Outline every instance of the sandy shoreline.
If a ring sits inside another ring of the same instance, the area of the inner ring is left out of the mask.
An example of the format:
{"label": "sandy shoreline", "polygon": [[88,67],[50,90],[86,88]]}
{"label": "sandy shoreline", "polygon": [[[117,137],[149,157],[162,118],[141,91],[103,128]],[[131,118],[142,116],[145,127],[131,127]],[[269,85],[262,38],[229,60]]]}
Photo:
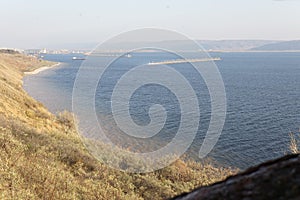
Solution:
{"label": "sandy shoreline", "polygon": [[41,72],[49,69],[52,68],[59,66],[61,63],[56,63],[58,64],[55,64],[51,66],[47,66],[39,68],[33,71],[28,72],[24,72],[25,75],[33,75],[37,74]]}

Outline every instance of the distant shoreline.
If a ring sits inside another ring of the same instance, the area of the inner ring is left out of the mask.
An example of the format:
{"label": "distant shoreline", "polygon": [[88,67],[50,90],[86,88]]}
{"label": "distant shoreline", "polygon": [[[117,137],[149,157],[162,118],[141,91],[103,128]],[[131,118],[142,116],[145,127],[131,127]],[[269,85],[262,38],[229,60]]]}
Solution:
{"label": "distant shoreline", "polygon": [[62,63],[56,63],[56,64],[49,66],[42,67],[34,70],[35,71],[24,72],[25,75],[35,75],[43,71],[56,67],[60,65]]}
{"label": "distant shoreline", "polygon": [[300,53],[300,50],[209,50],[206,52],[211,53]]}
{"label": "distant shoreline", "polygon": [[[203,49],[203,52],[210,53],[300,53],[300,50],[257,50],[239,49],[230,49],[232,50],[226,49]],[[85,53],[85,55],[92,56],[112,56],[112,57],[116,56],[120,56],[125,53],[129,53],[127,52],[131,50],[121,50],[115,51],[111,50],[113,51],[102,51],[90,53]],[[144,50],[142,51],[138,51],[144,53],[161,52],[158,50]],[[179,52],[183,52],[187,53],[188,52],[193,53],[197,53],[202,51],[177,51]]]}

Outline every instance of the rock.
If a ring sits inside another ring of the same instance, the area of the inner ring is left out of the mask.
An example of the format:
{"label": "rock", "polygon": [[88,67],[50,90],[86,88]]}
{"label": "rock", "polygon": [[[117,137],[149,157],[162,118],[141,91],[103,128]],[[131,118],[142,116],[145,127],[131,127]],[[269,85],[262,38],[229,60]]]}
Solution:
{"label": "rock", "polygon": [[293,155],[288,155],[278,159],[261,164],[255,167],[250,168],[243,172],[234,176],[230,177],[223,181],[214,184],[210,186],[201,187],[189,193],[183,194],[174,198],[174,200],[186,200],[203,199],[207,200],[224,199],[228,200],[233,199],[245,200],[256,199],[254,200],[265,199],[272,200],[276,199],[289,200],[289,199],[293,200],[300,199],[300,154],[295,154]]}

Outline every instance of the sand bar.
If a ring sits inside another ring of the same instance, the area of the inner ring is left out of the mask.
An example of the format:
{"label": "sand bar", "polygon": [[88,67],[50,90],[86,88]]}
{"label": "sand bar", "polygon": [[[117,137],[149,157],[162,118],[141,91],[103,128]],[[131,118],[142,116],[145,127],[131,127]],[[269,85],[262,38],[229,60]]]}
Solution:
{"label": "sand bar", "polygon": [[24,72],[25,75],[34,75],[46,70],[59,66],[61,63],[56,63],[58,64],[55,64],[51,66],[47,66],[36,69],[33,71],[28,72]]}

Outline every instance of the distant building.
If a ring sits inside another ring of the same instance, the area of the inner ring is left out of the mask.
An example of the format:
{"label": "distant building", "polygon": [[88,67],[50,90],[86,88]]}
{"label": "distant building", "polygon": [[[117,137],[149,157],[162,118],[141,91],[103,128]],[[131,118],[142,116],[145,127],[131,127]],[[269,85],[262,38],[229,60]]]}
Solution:
{"label": "distant building", "polygon": [[41,50],[40,53],[45,54],[49,53],[48,52],[46,48],[45,48]]}
{"label": "distant building", "polygon": [[35,56],[39,55],[41,51],[41,49],[26,49],[25,51],[24,49],[24,53],[27,55],[30,55]]}

